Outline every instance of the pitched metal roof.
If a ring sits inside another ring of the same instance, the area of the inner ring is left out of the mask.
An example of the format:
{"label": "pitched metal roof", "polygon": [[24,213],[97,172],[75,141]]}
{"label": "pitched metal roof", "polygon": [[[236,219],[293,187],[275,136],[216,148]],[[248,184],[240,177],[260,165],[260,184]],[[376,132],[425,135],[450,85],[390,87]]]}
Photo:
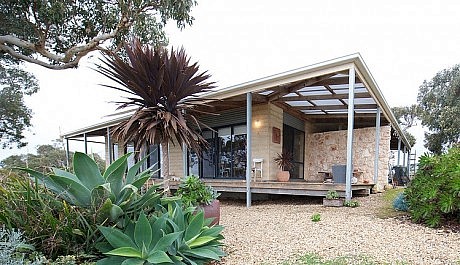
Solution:
{"label": "pitched metal roof", "polygon": [[[410,146],[388,104],[384,98],[377,84],[359,53],[357,53],[273,75],[236,85],[207,92],[200,95],[203,100],[210,102],[217,100],[224,102],[235,101],[236,105],[243,103],[246,93],[251,92],[255,103],[262,102],[269,102],[277,105],[287,110],[293,111],[306,120],[320,124],[346,122],[348,105],[349,81],[349,69],[354,66],[356,74],[354,90],[355,95],[354,106],[354,115],[363,125],[370,126],[375,120],[377,107],[380,107],[384,122],[389,123],[401,138],[405,146]],[[63,138],[69,138],[103,129],[112,126],[130,116],[125,112],[123,116],[101,123],[64,134]]]}

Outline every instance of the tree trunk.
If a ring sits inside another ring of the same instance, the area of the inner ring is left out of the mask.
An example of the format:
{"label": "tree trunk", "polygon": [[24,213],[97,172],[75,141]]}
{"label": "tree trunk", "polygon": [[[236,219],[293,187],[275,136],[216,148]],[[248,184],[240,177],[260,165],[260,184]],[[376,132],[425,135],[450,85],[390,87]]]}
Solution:
{"label": "tree trunk", "polygon": [[168,141],[166,141],[161,143],[162,158],[161,159],[161,177],[163,178],[164,182],[164,188],[165,192],[169,193],[169,180],[170,182],[169,175],[169,156]]}

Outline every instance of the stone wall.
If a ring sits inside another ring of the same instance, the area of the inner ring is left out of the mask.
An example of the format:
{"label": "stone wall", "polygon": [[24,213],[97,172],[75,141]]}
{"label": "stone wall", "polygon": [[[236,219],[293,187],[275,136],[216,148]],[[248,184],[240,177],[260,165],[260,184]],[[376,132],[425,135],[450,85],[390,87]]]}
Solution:
{"label": "stone wall", "polygon": [[[319,133],[306,133],[305,180],[315,182],[322,181],[323,176],[317,172],[322,171],[331,171],[332,165],[341,164],[346,164],[346,153],[347,131],[343,130],[335,131]],[[368,178],[373,184],[375,152],[375,127],[369,127],[371,128],[354,129],[353,152],[353,168],[363,172],[363,178]],[[380,132],[379,165],[377,191],[382,191],[385,184],[388,184],[388,167],[390,147],[390,126],[382,126]]]}

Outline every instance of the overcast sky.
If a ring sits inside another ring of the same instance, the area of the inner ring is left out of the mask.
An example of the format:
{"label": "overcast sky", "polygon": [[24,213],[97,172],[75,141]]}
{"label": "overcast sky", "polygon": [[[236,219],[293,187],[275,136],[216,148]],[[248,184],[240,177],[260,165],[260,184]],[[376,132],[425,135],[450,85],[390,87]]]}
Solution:
{"label": "overcast sky", "polygon": [[[183,46],[194,61],[198,61],[202,70],[208,70],[220,88],[358,52],[361,54],[390,106],[402,106],[416,103],[418,88],[424,80],[430,79],[439,71],[460,63],[460,14],[460,0],[442,1],[392,1],[342,1],[338,0],[308,1],[248,1],[198,0],[198,5],[193,9],[194,23],[180,32],[173,22],[165,28],[173,47]],[[0,159],[23,152],[34,152],[36,145],[49,143],[64,133],[99,122],[106,115],[114,111],[115,107],[110,101],[117,100],[120,94],[98,85],[108,81],[90,69],[97,60],[93,57],[83,61],[78,69],[59,71],[48,70],[31,64],[26,68],[34,73],[40,82],[40,91],[25,101],[34,113],[33,126],[27,134],[28,147],[22,149],[0,150]],[[416,128],[418,154],[422,151],[423,131]],[[99,151],[103,149],[103,145],[91,145],[90,150]],[[73,143],[71,149],[77,149],[82,147]]]}

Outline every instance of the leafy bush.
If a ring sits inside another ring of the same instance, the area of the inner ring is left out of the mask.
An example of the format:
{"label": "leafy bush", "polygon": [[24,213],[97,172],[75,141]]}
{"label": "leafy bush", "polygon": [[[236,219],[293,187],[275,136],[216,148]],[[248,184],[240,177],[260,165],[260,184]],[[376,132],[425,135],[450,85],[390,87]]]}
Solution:
{"label": "leafy bush", "polygon": [[197,176],[191,175],[183,179],[179,185],[176,195],[180,196],[183,202],[188,205],[197,206],[202,204],[207,205],[211,204],[214,200],[218,198],[219,194],[210,186],[206,186]]}
{"label": "leafy bush", "polygon": [[84,231],[86,221],[83,221],[83,217],[79,211],[68,204],[63,200],[57,199],[55,195],[43,187],[36,185],[32,185],[28,178],[19,175],[11,174],[0,183],[0,223],[2,223],[9,229],[21,229],[24,234],[37,249],[50,257],[54,257],[71,253],[78,253],[84,246],[85,236],[77,231]]}
{"label": "leafy bush", "polygon": [[25,168],[20,169],[30,174],[32,180],[44,185],[58,196],[73,205],[85,208],[96,207],[99,215],[97,219],[102,220],[107,218],[111,221],[116,221],[121,216],[126,213],[135,213],[145,209],[148,206],[154,206],[158,204],[160,194],[156,193],[156,188],[152,188],[142,195],[138,192],[145,183],[151,176],[150,169],[137,173],[144,162],[145,158],[141,160],[129,169],[127,160],[131,153],[126,154],[115,161],[101,174],[95,161],[84,153],[76,152],[74,156],[73,163],[74,173],[68,172],[57,168],[53,168],[53,174],[45,175],[37,171]]}
{"label": "leafy bush", "polygon": [[338,199],[339,197],[339,193],[338,195],[337,191],[333,190],[329,190],[326,195],[326,199],[332,200],[330,199]]}
{"label": "leafy bush", "polygon": [[405,194],[403,191],[401,194],[400,192],[394,200],[393,203],[393,207],[395,210],[407,212],[408,210],[408,206],[407,202],[405,198]]}
{"label": "leafy bush", "polygon": [[409,206],[410,213],[414,221],[419,222],[424,222],[431,227],[436,227],[448,220],[455,220],[460,223],[460,148],[454,147],[449,150],[446,154],[438,156],[425,155],[420,158],[419,165],[419,169],[415,177],[405,191],[407,202]]}
{"label": "leafy bush", "polygon": [[359,202],[355,200],[348,200],[350,201],[345,201],[344,204],[345,207],[350,207],[352,208],[359,207]]}
{"label": "leafy bush", "polygon": [[142,213],[134,224],[130,225],[123,231],[110,227],[99,227],[109,244],[99,246],[101,250],[107,257],[97,262],[97,265],[122,264],[206,264],[212,260],[218,260],[225,254],[220,250],[222,236],[220,233],[224,228],[220,226],[207,227],[211,220],[205,219],[202,210],[195,214],[195,207],[190,207],[183,210],[181,205],[177,203],[168,204],[168,209],[165,209],[162,214],[158,216],[152,215],[149,217]]}
{"label": "leafy bush", "polygon": [[[162,194],[157,191],[158,185],[141,193],[143,185],[150,177],[150,169],[139,173],[143,159],[129,169],[127,163],[128,154],[115,161],[101,174],[93,160],[83,153],[76,153],[74,157],[74,173],[53,168],[53,173],[46,175],[30,169],[21,169],[30,174],[31,178],[8,178],[7,185],[0,188],[0,221],[10,226],[23,229],[37,247],[51,258],[71,254],[70,258],[56,260],[55,264],[71,264],[75,261],[80,262],[81,252],[85,252],[84,257],[95,257],[96,249],[110,256],[98,263],[103,264],[120,264],[126,259],[125,265],[134,260],[140,264],[148,262],[155,264],[173,261],[177,264],[203,264],[211,260],[217,260],[224,255],[220,248],[221,232],[223,228],[219,226],[209,227],[211,220],[204,219],[203,212],[191,207],[186,208],[178,197],[160,198]],[[162,204],[169,205],[166,209]]]}
{"label": "leafy bush", "polygon": [[[150,170],[138,173],[143,160],[128,169],[127,159],[130,154],[121,157],[113,163],[101,174],[94,160],[82,153],[75,153],[73,163],[74,173],[53,168],[53,173],[46,175],[40,172],[25,168],[20,169],[31,175],[30,180],[18,177],[9,179],[0,192],[0,221],[9,227],[22,229],[26,235],[36,247],[50,258],[55,258],[62,255],[79,254],[82,250],[92,254],[95,250],[93,245],[103,239],[97,229],[98,225],[111,225],[115,224],[123,228],[132,219],[136,219],[141,211],[154,212],[160,203],[161,193],[157,192],[158,185],[153,187],[141,195],[140,189],[150,177]],[[31,180],[37,184],[44,185],[31,185]]]}
{"label": "leafy bush", "polygon": [[37,264],[41,264],[40,259],[33,262],[27,261],[24,254],[20,252],[23,250],[33,250],[32,246],[27,244],[24,240],[21,231],[15,229],[7,230],[4,226],[0,226],[0,264],[5,265],[18,265],[29,264],[33,265]]}
{"label": "leafy bush", "polygon": [[311,216],[311,221],[314,222],[319,222],[321,219],[321,215],[318,213],[316,213]]}

